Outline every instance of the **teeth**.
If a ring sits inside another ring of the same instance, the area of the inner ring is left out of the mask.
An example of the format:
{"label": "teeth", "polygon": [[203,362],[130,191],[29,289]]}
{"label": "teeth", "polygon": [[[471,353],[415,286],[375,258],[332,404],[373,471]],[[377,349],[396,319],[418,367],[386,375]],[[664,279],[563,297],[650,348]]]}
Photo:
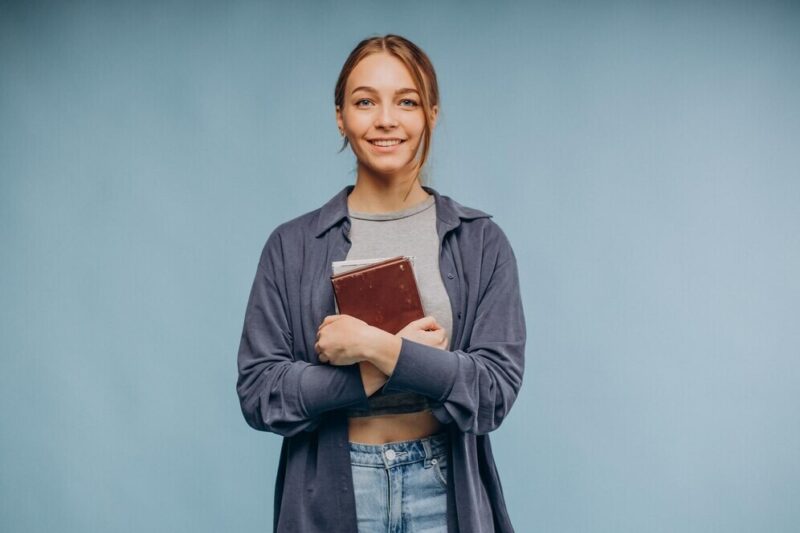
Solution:
{"label": "teeth", "polygon": [[384,147],[392,146],[400,143],[402,141],[398,140],[377,140],[373,141],[369,141],[373,144]]}

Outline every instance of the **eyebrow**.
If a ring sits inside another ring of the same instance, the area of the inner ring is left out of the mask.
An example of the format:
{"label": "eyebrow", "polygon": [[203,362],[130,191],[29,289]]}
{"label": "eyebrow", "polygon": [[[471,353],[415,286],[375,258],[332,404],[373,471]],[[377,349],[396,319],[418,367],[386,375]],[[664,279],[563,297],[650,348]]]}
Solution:
{"label": "eyebrow", "polygon": [[[352,94],[360,90],[375,93],[379,92],[375,88],[367,86],[360,86],[353,89]],[[418,93],[417,89],[409,88],[402,88],[395,91],[396,95],[408,93]]]}

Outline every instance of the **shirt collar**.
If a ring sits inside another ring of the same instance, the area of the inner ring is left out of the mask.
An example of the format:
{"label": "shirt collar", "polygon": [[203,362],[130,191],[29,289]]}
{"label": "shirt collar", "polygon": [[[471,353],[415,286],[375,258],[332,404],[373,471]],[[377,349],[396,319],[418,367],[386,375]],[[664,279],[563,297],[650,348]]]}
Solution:
{"label": "shirt collar", "polygon": [[[437,216],[439,224],[443,224],[443,228],[447,231],[456,227],[460,224],[461,220],[465,220],[486,217],[494,216],[480,210],[464,206],[447,196],[439,194],[436,190],[431,187],[422,185],[423,190],[434,196]],[[347,185],[320,208],[318,217],[316,238],[320,237],[329,229],[345,219],[349,220],[347,202],[347,197],[354,188],[354,185]]]}

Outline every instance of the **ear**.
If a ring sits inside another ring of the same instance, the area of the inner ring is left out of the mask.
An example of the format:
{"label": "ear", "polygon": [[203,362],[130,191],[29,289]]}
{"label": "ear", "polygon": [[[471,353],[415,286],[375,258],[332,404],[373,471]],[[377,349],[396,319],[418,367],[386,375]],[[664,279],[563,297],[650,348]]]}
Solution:
{"label": "ear", "polygon": [[344,129],[343,122],[342,111],[340,106],[336,105],[335,108],[335,114],[336,118],[337,126],[340,131]]}
{"label": "ear", "polygon": [[438,105],[434,105],[431,109],[430,115],[431,123],[431,129],[432,131],[437,122],[439,109]]}

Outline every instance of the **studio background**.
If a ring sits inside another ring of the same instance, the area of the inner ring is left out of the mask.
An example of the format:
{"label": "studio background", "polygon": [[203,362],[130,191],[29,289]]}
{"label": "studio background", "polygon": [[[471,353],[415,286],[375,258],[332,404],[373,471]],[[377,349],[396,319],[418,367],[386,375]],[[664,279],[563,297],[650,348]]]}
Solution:
{"label": "studio background", "polygon": [[235,394],[236,357],[247,298],[265,238],[277,224],[318,207],[355,178],[352,151],[337,154],[340,139],[334,119],[333,86],[344,59],[362,37],[392,32],[409,37],[429,54],[439,74],[442,114],[434,137],[429,185],[467,205],[483,209],[506,231],[518,257],[528,331],[524,387],[509,417],[491,437],[512,520],[518,532],[791,532],[800,525],[800,108],[800,9],[796,2],[307,2],[290,7],[281,2],[19,2],[0,2],[0,347],[0,530],[10,532],[178,532],[271,531],[274,482],[281,437],[248,428]]}

